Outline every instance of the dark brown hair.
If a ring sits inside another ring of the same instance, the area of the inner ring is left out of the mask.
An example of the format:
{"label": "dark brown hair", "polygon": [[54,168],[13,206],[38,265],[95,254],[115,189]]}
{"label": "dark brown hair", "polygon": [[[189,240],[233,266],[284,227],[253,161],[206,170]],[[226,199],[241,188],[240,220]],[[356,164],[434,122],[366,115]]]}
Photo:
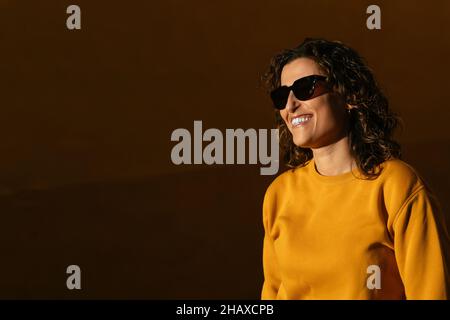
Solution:
{"label": "dark brown hair", "polygon": [[[287,49],[276,55],[271,59],[269,67],[261,79],[268,93],[280,86],[280,78],[283,67],[290,62],[298,58],[305,57],[314,60],[325,73],[330,84],[339,95],[344,99],[345,103],[354,106],[350,111],[350,120],[349,135],[351,146],[351,151],[359,169],[368,178],[376,178],[379,174],[378,165],[386,160],[401,157],[400,145],[392,138],[395,130],[401,123],[401,119],[389,109],[388,100],[381,91],[374,77],[373,73],[364,60],[357,52],[339,41],[329,41],[321,39],[306,38],[304,42],[292,49]],[[277,109],[276,114],[277,126],[279,130],[280,145],[286,165],[292,168],[305,166],[312,157],[311,149],[296,146],[293,142],[292,136]]]}

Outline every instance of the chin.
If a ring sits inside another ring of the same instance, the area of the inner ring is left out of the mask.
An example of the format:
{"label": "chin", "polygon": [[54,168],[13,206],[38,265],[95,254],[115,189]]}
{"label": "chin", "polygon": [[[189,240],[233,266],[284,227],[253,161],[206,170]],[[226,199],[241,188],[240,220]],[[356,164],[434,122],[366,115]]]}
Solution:
{"label": "chin", "polygon": [[293,138],[293,142],[297,147],[306,148],[310,148],[311,143],[308,141],[304,139],[297,139]]}

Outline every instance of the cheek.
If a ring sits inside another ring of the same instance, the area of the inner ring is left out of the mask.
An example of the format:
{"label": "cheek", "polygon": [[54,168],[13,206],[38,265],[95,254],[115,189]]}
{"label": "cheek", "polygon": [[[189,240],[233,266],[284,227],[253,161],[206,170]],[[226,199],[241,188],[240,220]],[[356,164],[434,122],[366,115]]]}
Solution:
{"label": "cheek", "polygon": [[331,111],[329,107],[322,107],[324,108],[319,108],[317,111],[317,117],[318,121],[317,125],[321,127],[331,127],[335,125],[335,121],[332,110]]}
{"label": "cheek", "polygon": [[317,113],[318,118],[321,126],[329,128],[339,126],[341,125],[345,115],[345,110],[343,106],[338,103],[332,96],[326,95],[328,96],[321,96],[323,97],[322,101],[318,101],[317,107],[315,108]]}
{"label": "cheek", "polygon": [[331,95],[330,97],[329,95],[328,103],[329,107],[330,117],[333,117],[334,120],[340,124],[341,124],[346,121],[344,120],[347,118],[347,114],[345,102],[340,97],[335,95]]}
{"label": "cheek", "polygon": [[317,117],[318,121],[316,125],[318,130],[323,131],[331,131],[335,132],[337,131],[341,131],[345,125],[345,110],[344,114],[338,110],[339,106],[333,106],[327,105],[317,111]]}

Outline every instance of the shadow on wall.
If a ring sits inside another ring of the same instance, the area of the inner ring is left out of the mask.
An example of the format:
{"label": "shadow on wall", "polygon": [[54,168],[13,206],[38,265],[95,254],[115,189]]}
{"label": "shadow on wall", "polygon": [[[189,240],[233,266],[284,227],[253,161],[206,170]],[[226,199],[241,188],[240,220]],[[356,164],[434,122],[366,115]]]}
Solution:
{"label": "shadow on wall", "polygon": [[[83,184],[43,190],[23,190],[0,198],[2,217],[0,232],[2,258],[0,284],[0,298],[131,298],[164,299],[170,298],[243,299],[258,299],[263,279],[261,262],[263,229],[261,211],[264,192],[274,176],[259,176],[259,168],[246,166],[223,166],[219,167],[203,167],[197,172],[150,177],[137,181],[125,181]],[[416,168],[434,190],[447,214],[449,210],[450,188],[450,150],[448,142],[404,145],[405,160]],[[82,291],[69,291],[66,287],[66,267],[72,264],[80,265],[82,272]]]}
{"label": "shadow on wall", "polygon": [[[259,176],[259,168],[234,167],[210,168],[201,171],[174,175],[157,176],[139,181],[129,181],[75,185],[45,190],[26,190],[0,199],[0,209],[3,214],[0,247],[2,254],[0,288],[0,298],[194,298],[237,298],[258,299],[262,283],[262,272],[261,257],[263,230],[261,216],[261,209],[264,192],[273,177]],[[66,267],[72,264],[80,265],[82,275],[82,291],[69,291],[66,287]]]}

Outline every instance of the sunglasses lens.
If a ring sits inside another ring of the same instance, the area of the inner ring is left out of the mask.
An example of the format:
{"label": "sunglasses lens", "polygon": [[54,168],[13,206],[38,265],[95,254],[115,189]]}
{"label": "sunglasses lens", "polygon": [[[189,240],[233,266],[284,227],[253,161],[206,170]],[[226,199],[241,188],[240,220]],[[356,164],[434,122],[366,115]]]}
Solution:
{"label": "sunglasses lens", "polygon": [[275,108],[281,110],[285,108],[289,95],[291,89],[298,100],[305,101],[310,99],[314,96],[315,90],[315,84],[317,80],[325,80],[326,78],[322,76],[312,75],[314,76],[309,76],[296,80],[291,87],[283,86],[278,88],[271,92],[271,98],[273,102]]}
{"label": "sunglasses lens", "polygon": [[275,108],[280,110],[285,108],[289,94],[290,90],[286,87],[280,87],[271,92],[271,98],[273,102]]}
{"label": "sunglasses lens", "polygon": [[313,95],[314,91],[314,79],[312,78],[302,78],[294,83],[292,90],[296,98],[300,100],[308,100]]}

